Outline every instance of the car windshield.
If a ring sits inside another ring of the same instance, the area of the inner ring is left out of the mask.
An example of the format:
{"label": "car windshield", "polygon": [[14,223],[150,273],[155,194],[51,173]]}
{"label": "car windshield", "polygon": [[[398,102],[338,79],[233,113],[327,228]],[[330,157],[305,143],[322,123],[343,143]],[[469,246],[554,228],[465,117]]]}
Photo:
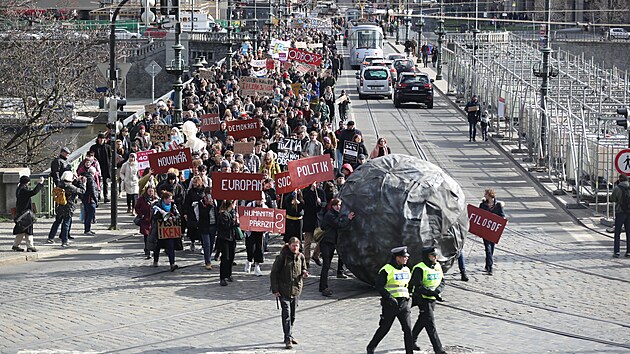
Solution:
{"label": "car windshield", "polygon": [[372,70],[366,70],[364,73],[364,78],[367,80],[383,80],[387,78],[388,74],[389,73],[385,70],[376,69]]}
{"label": "car windshield", "polygon": [[414,65],[412,60],[408,60],[397,60],[394,64],[395,68],[404,68],[408,69],[413,67]]}
{"label": "car windshield", "polygon": [[402,78],[401,83],[412,84],[417,83],[422,84],[426,84],[430,83],[429,79],[427,76],[419,75],[403,75]]}

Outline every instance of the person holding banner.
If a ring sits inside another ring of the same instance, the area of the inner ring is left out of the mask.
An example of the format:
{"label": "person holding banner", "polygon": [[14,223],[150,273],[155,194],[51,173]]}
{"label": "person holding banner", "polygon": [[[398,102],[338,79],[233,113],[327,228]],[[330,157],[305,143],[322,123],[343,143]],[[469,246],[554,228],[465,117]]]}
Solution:
{"label": "person holding banner", "polygon": [[167,191],[163,191],[160,198],[152,207],[152,220],[150,236],[150,243],[154,244],[154,248],[153,259],[154,257],[153,267],[157,267],[158,265],[160,250],[164,249],[169,259],[170,268],[171,272],[175,271],[179,267],[175,263],[175,252],[176,242],[178,242],[177,237],[171,237],[159,238],[159,229],[166,221],[179,218],[179,212],[173,200],[173,194]]}
{"label": "person holding banner", "polygon": [[[310,187],[303,189],[304,207],[303,229],[304,233],[304,241],[303,245],[307,266],[310,267],[311,251],[311,243],[314,242],[313,237],[315,229],[318,227],[318,216],[322,210],[323,206],[325,208],[327,204],[326,196],[323,190],[317,186],[315,181]],[[312,256],[315,263],[321,266],[321,263],[316,253]]]}
{"label": "person holding banner", "polygon": [[[257,276],[262,276],[263,274],[260,268],[260,264],[264,262],[263,247],[263,237],[264,233],[260,231],[249,231],[245,241],[247,258],[244,268],[245,273],[249,274],[251,271],[251,266],[254,265],[254,274]],[[265,197],[264,192],[260,194],[263,199],[247,203],[247,207],[269,208],[265,203]]]}
{"label": "person holding banner", "polygon": [[139,232],[143,235],[144,243],[144,252],[147,260],[151,258],[150,252],[153,248],[148,247],[148,238],[151,228],[151,221],[152,214],[151,209],[153,204],[157,199],[155,186],[148,184],[142,195],[138,199],[135,205],[136,218],[139,220]]}
{"label": "person holding banner", "polygon": [[[484,196],[481,203],[480,202],[479,208],[486,210],[495,214],[505,219],[504,207],[504,203],[496,200],[496,193],[494,189],[486,189]],[[485,268],[484,268],[488,275],[493,275],[493,256],[495,244],[492,242],[484,239],[485,259]]]}
{"label": "person holding banner", "polygon": [[220,286],[227,286],[229,282],[233,282],[232,269],[235,256],[236,241],[235,234],[235,228],[239,226],[238,215],[236,210],[237,200],[224,200],[220,206],[217,222],[217,236],[216,249],[221,253],[220,270]]}
{"label": "person holding banner", "polygon": [[217,230],[218,208],[215,201],[212,197],[211,192],[211,187],[205,187],[202,200],[194,206],[195,215],[198,215],[198,225],[201,236],[203,250],[204,254],[205,267],[208,271],[212,269],[211,258]]}

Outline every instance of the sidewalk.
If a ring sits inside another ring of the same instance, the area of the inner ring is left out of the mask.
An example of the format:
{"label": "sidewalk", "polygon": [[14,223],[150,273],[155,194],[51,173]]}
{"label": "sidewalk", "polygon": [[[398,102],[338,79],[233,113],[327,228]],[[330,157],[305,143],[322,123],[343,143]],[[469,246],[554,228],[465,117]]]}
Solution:
{"label": "sidewalk", "polygon": [[[71,236],[75,237],[68,248],[62,248],[58,233],[55,238],[55,244],[46,243],[48,234],[55,218],[39,218],[34,226],[34,244],[38,252],[16,252],[11,249],[14,238],[12,231],[14,223],[10,221],[0,223],[0,266],[53,257],[75,252],[79,250],[130,237],[138,237],[141,242],[137,227],[133,223],[133,216],[126,213],[126,198],[119,198],[117,206],[118,214],[118,230],[109,230],[111,204],[100,203],[95,214],[97,223],[92,225],[92,229],[96,234],[92,236],[83,236],[83,223],[79,221],[79,213],[78,209],[73,218],[71,229]],[[20,247],[27,249],[24,240]]]}
{"label": "sidewalk", "polygon": [[[562,193],[558,194],[557,187],[549,178],[546,172],[537,170],[535,163],[523,161],[527,157],[527,153],[518,153],[518,142],[498,137],[491,133],[490,140],[496,148],[506,156],[523,172],[531,177],[531,181],[547,193],[555,202],[562,209],[578,223],[592,231],[596,232],[602,235],[612,238],[613,234],[607,231],[608,222],[612,223],[612,217],[605,225],[601,221],[607,217],[587,207],[578,206],[576,200],[570,192]],[[434,86],[440,94],[449,99],[450,103],[461,110],[462,117],[466,117],[463,109],[467,100],[457,104],[448,92],[448,85],[447,81],[443,79],[434,81]],[[385,43],[390,46],[393,50],[400,53],[404,53],[404,45],[400,44],[398,45],[392,40],[387,39]],[[419,66],[420,70],[429,74],[434,80],[436,76],[436,71],[430,63],[426,68],[421,65]],[[444,79],[447,71],[447,66],[445,65],[442,72]]]}

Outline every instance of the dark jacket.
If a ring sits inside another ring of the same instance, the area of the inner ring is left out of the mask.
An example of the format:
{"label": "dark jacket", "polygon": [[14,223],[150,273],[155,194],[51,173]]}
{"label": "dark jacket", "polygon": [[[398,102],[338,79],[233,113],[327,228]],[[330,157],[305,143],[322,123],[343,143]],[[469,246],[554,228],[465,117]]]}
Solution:
{"label": "dark jacket", "polygon": [[345,141],[353,141],[353,138],[355,134],[362,135],[361,131],[357,129],[350,130],[346,129],[343,129],[339,134],[337,145],[338,150],[343,152],[344,144]]}
{"label": "dark jacket", "polygon": [[90,151],[94,152],[94,158],[98,161],[101,168],[101,176],[104,180],[110,178],[111,154],[111,147],[105,143],[101,144],[96,143],[90,147]]}
{"label": "dark jacket", "polygon": [[489,211],[504,218],[505,217],[504,208],[503,210],[504,203],[495,199],[493,207],[489,207],[487,203],[485,198],[483,198],[481,204],[480,202],[479,208]]}
{"label": "dark jacket", "polygon": [[214,199],[213,202],[208,204],[204,203],[204,200],[201,200],[198,205],[199,214],[198,227],[201,234],[209,234],[211,226],[216,228],[218,217],[218,208]]}
{"label": "dark jacket", "polygon": [[479,121],[481,112],[479,102],[474,102],[471,100],[466,104],[465,109],[467,113],[468,122],[471,123],[476,123]]}
{"label": "dark jacket", "polygon": [[324,230],[324,234],[322,237],[320,242],[325,243],[331,243],[336,245],[338,237],[338,231],[345,229],[349,227],[351,222],[346,215],[342,215],[332,208],[327,211],[323,218],[321,226],[322,230]]}
{"label": "dark jacket", "polygon": [[235,241],[234,234],[234,227],[239,226],[236,221],[236,211],[237,210],[233,209],[229,211],[223,211],[218,213],[217,226],[217,239],[221,239],[227,241]]}
{"label": "dark jacket", "polygon": [[61,175],[66,171],[71,171],[71,167],[67,159],[60,155],[51,162],[51,171],[50,175],[53,180],[55,186],[59,186],[60,182]]}
{"label": "dark jacket", "polygon": [[283,297],[292,298],[298,297],[301,293],[303,286],[303,272],[307,270],[306,260],[302,253],[295,254],[291,252],[288,245],[284,245],[274,262],[270,273],[271,287],[272,293],[280,293]]}
{"label": "dark jacket", "polygon": [[[303,232],[314,232],[318,225],[318,214],[321,210],[323,206],[326,207],[326,196],[324,191],[320,188],[318,188],[314,191],[309,187],[302,190],[304,202]],[[320,204],[317,204],[317,200],[318,196],[320,200]]]}
{"label": "dark jacket", "polygon": [[622,207],[623,196],[623,192],[622,188],[626,188],[626,189],[630,188],[630,183],[627,181],[622,181],[616,186],[615,186],[612,192],[610,200],[615,203],[615,213],[618,213],[623,212]]}
{"label": "dark jacket", "polygon": [[182,214],[187,216],[186,223],[187,227],[198,229],[198,221],[193,204],[199,202],[203,199],[204,193],[203,187],[198,189],[194,188],[189,189],[185,197],[182,207]]}
{"label": "dark jacket", "polygon": [[299,203],[294,205],[292,202],[294,198],[292,193],[285,194],[283,199],[282,206],[286,211],[286,216],[297,217],[302,217],[304,214],[304,203],[303,201]]}
{"label": "dark jacket", "polygon": [[85,185],[79,180],[77,179],[70,183],[68,182],[61,181],[60,187],[64,189],[67,202],[66,205],[58,205],[56,208],[56,215],[63,217],[72,217],[76,209],[77,200],[79,196],[86,192]]}
{"label": "dark jacket", "polygon": [[99,196],[100,193],[93,174],[88,172],[84,174],[86,178],[85,192],[81,196],[81,200],[83,204],[88,204],[93,203],[97,205]]}
{"label": "dark jacket", "polygon": [[[36,187],[32,189],[32,190],[28,188],[28,184],[19,184],[16,190],[16,218],[23,214],[25,211],[30,210],[32,211],[32,202],[31,197],[35,195],[41,191],[44,184],[38,183]],[[32,236],[33,232],[33,227],[32,225],[25,229],[20,228],[17,224],[13,230],[13,234],[16,235],[20,233],[26,233]]]}
{"label": "dark jacket", "polygon": [[[158,199],[152,206],[151,211],[151,227],[149,236],[151,236],[147,238],[147,249],[151,250],[155,248],[156,244],[161,248],[166,248],[166,239],[158,240],[158,219],[162,219],[163,217],[162,213],[166,211],[162,207],[162,200]],[[174,217],[180,217],[180,214],[176,204],[172,201],[170,212]]]}

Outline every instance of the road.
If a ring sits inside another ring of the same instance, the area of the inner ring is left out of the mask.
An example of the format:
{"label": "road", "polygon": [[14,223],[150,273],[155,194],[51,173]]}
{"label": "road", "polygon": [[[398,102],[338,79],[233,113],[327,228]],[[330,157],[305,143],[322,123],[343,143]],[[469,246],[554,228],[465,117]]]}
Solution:
{"label": "road", "polygon": [[[32,262],[0,266],[0,313],[0,353],[68,353],[73,352],[130,353],[362,353],[377,327],[380,309],[377,292],[355,279],[331,279],[332,298],[322,297],[317,291],[319,267],[313,266],[313,277],[308,279],[299,305],[294,335],[300,343],[291,350],[283,349],[280,313],[269,291],[268,275],[273,255],[280,249],[280,239],[274,239],[262,269],[265,277],[243,274],[244,252],[238,252],[235,282],[226,287],[219,287],[218,269],[207,271],[202,266],[202,254],[179,251],[176,259],[181,268],[173,273],[167,271],[164,259],[160,268],[152,268],[142,254],[142,240],[126,225],[121,239]],[[629,259],[611,259],[612,240],[580,226],[504,154],[495,142],[468,143],[465,119],[446,97],[436,94],[434,110],[408,106],[398,110],[386,99],[359,100],[354,87],[354,72],[347,70],[338,84],[352,94],[354,119],[366,138],[368,149],[374,146],[377,135],[387,137],[393,152],[418,156],[423,152],[429,160],[442,168],[461,184],[470,203],[477,205],[485,188],[495,188],[499,199],[504,201],[510,222],[496,251],[496,273],[491,277],[482,274],[484,251],[478,238],[470,235],[464,245],[470,282],[460,282],[458,272],[446,274],[445,302],[436,308],[438,332],[449,353],[630,353],[630,325],[627,298],[630,287]],[[377,353],[403,353],[402,333],[395,323],[390,333],[377,349]],[[420,353],[432,353],[428,339],[423,332],[419,338]]]}

